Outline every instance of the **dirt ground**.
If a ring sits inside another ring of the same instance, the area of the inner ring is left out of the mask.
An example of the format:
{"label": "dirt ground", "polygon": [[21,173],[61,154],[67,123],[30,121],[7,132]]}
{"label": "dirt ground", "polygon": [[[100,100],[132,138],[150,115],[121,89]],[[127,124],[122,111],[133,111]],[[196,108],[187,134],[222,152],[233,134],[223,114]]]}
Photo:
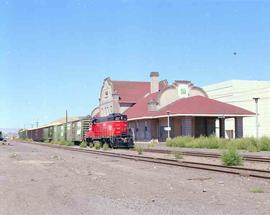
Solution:
{"label": "dirt ground", "polygon": [[185,214],[252,214],[270,214],[270,180],[250,178],[178,167],[171,167],[135,161],[100,156],[51,148],[23,143],[12,143],[11,147],[0,145],[0,214],[6,215],[13,214],[25,215],[50,214],[60,215],[77,214]]}

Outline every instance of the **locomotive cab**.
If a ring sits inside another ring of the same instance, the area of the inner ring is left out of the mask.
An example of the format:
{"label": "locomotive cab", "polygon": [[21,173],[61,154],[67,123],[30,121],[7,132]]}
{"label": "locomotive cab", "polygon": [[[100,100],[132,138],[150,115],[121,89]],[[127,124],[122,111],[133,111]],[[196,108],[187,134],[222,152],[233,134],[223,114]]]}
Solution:
{"label": "locomotive cab", "polygon": [[116,114],[111,114],[105,117],[96,117],[91,120],[89,127],[89,131],[85,133],[86,140],[88,143],[96,141],[98,141],[102,144],[107,143],[110,147],[115,148],[133,148],[134,146],[133,139],[131,135],[129,135],[128,131],[128,127],[127,116],[122,114],[118,114],[114,113]]}

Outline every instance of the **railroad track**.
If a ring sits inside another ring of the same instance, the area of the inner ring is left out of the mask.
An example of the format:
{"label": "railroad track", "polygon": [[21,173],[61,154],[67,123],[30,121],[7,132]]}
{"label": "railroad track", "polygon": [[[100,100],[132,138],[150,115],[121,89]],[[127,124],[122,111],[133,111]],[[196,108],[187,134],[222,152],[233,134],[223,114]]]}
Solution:
{"label": "railroad track", "polygon": [[27,143],[30,144],[44,146],[52,148],[57,148],[66,150],[86,153],[99,155],[119,158],[138,161],[153,163],[165,165],[174,166],[184,167],[203,170],[212,171],[230,174],[260,178],[265,179],[270,179],[270,171],[266,170],[262,170],[249,168],[239,167],[229,167],[221,165],[203,163],[184,161],[179,160],[175,159],[159,158],[152,157],[139,155],[132,155],[120,153],[103,151],[91,150],[87,149],[77,148],[66,146],[55,145],[40,143]]}
{"label": "railroad track", "polygon": [[[221,156],[220,154],[214,153],[196,152],[192,152],[186,151],[181,153],[183,153],[183,155],[192,156],[203,157],[216,158],[220,158]],[[249,161],[264,162],[269,162],[270,164],[270,157],[266,157],[250,155],[242,155],[243,160]],[[166,154],[170,154],[176,151],[172,150],[167,150],[157,149],[145,148],[144,151],[146,152],[159,153]]]}

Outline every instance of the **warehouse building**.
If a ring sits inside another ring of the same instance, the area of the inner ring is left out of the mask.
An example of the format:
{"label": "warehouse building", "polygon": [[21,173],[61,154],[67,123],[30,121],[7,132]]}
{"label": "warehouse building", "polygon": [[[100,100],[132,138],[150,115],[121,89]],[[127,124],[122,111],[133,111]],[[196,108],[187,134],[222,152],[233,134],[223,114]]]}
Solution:
{"label": "warehouse building", "polygon": [[[234,123],[235,137],[243,137],[243,117],[253,117],[254,113],[239,107],[229,104],[208,98],[207,93],[201,88],[193,85],[190,81],[182,80],[176,80],[173,84],[169,84],[166,80],[159,81],[159,72],[152,72],[150,75],[150,82],[124,81],[116,81],[106,78],[103,83],[100,94],[99,102],[99,106],[92,111],[92,117],[99,116],[105,116],[111,113],[122,113],[128,116],[130,130],[134,136],[136,141],[149,141],[152,139],[157,139],[160,141],[165,141],[167,137],[171,138],[177,136],[193,136],[198,137],[202,135],[206,136],[218,134],[221,137],[225,137],[225,120],[233,117]],[[218,126],[215,125],[218,120]]]}
{"label": "warehouse building", "polygon": [[[243,119],[243,137],[256,137],[258,128],[258,137],[266,136],[270,137],[270,81],[241,80],[230,80],[210,85],[203,88],[206,92],[210,98],[230,104],[238,106],[253,112],[256,112],[256,107],[255,98],[258,98],[258,125],[256,121],[256,117],[248,117]],[[226,137],[234,138],[235,134],[234,123],[234,119],[232,118],[230,119],[226,119],[225,126],[226,124]]]}

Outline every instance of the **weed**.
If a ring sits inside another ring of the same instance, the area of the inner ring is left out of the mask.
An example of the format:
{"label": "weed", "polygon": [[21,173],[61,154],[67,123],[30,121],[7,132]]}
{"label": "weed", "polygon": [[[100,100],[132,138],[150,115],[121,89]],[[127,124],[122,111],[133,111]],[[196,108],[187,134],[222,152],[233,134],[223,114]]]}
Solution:
{"label": "weed", "polygon": [[105,151],[109,150],[109,146],[106,142],[104,145],[103,143],[103,150]]}
{"label": "weed", "polygon": [[256,188],[252,188],[250,191],[250,192],[255,193],[264,193],[264,189],[260,187],[254,187]]}
{"label": "weed", "polygon": [[258,149],[261,151],[270,151],[270,138],[263,136],[265,137],[260,138],[258,142]]}
{"label": "weed", "polygon": [[173,151],[172,154],[176,159],[182,159],[183,157],[183,153],[178,151]]}
{"label": "weed", "polygon": [[84,140],[82,143],[81,141],[80,147],[82,148],[86,148],[87,146],[87,144]]}
{"label": "weed", "polygon": [[221,158],[223,162],[224,165],[227,166],[236,166],[241,164],[242,162],[242,158],[239,154],[235,148],[232,147],[230,148],[226,151],[223,154]]}
{"label": "weed", "polygon": [[94,144],[94,148],[97,150],[101,149],[101,143],[99,142],[95,142]]}
{"label": "weed", "polygon": [[189,136],[184,136],[180,137],[181,136],[177,137],[176,137],[172,139],[167,140],[166,144],[167,146],[176,147],[187,147],[187,145],[186,144],[191,142],[194,141],[194,138]]}
{"label": "weed", "polygon": [[177,147],[198,148],[219,149],[228,149],[232,147],[236,149],[243,150],[247,150],[251,152],[264,151],[270,151],[270,138],[266,137],[263,137],[259,139],[252,137],[247,138],[231,139],[217,138],[219,137],[213,136],[205,137],[203,136],[196,138],[188,136],[180,136],[169,140],[167,140],[166,145],[172,147]]}
{"label": "weed", "polygon": [[158,140],[154,139],[153,138],[148,146],[149,148],[154,147],[158,144]]}
{"label": "weed", "polygon": [[66,141],[65,145],[68,146],[74,146],[74,142],[70,141]]}
{"label": "weed", "polygon": [[135,149],[137,151],[139,155],[143,154],[143,152],[144,150],[142,146],[136,146]]}

